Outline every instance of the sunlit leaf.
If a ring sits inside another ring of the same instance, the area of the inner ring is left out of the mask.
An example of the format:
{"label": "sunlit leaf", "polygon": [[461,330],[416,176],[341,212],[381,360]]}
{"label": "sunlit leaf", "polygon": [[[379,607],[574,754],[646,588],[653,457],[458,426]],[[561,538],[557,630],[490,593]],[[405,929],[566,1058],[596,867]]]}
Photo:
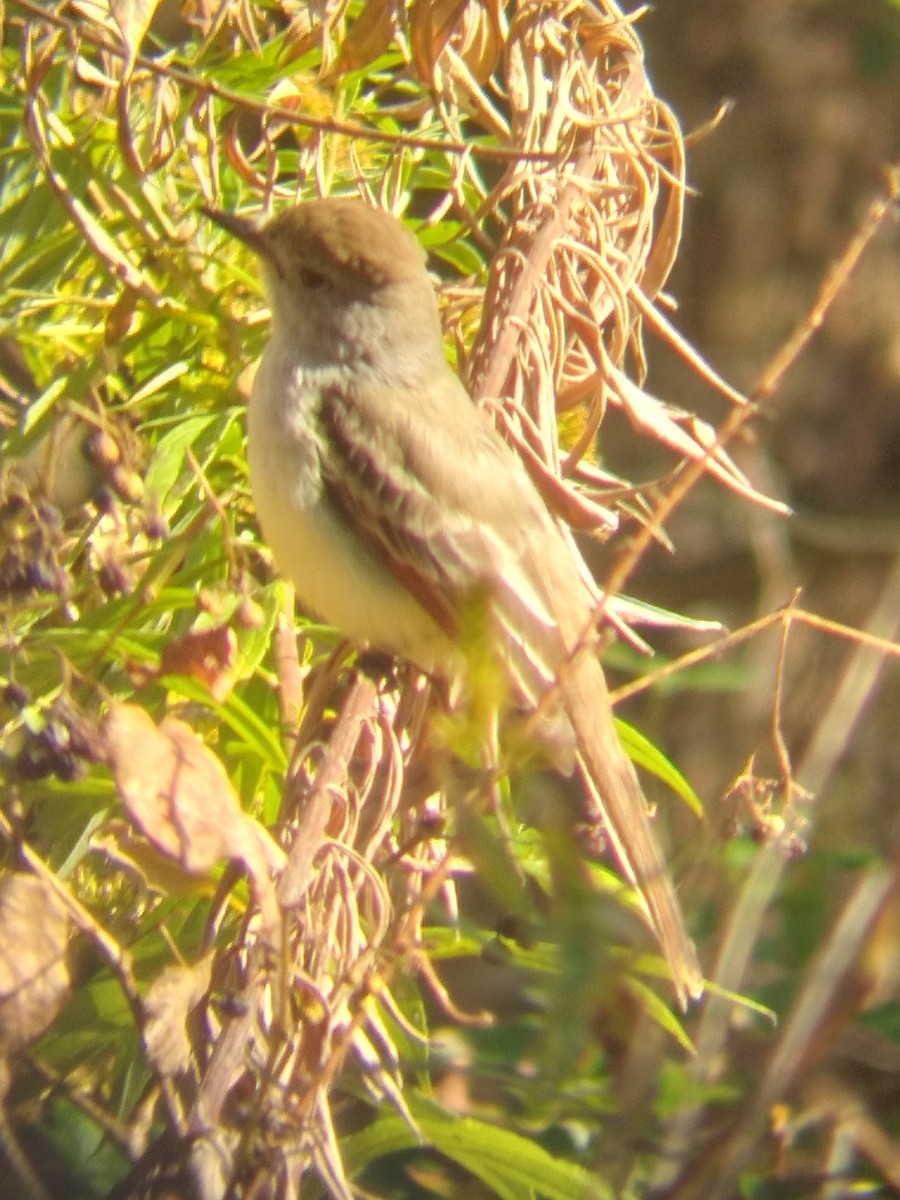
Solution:
{"label": "sunlit leaf", "polygon": [[625,749],[632,761],[669,786],[687,805],[698,818],[702,818],[704,809],[702,802],[687,780],[674,764],[652,743],[632,726],[616,718],[616,728]]}

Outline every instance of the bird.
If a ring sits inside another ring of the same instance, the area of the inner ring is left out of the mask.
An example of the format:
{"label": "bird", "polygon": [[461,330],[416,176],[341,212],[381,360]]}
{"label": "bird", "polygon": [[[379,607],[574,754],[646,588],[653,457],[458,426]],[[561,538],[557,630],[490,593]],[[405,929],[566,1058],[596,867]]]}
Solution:
{"label": "bird", "polygon": [[676,996],[682,1007],[702,993],[703,975],[635,770],[618,739],[606,679],[593,647],[594,605],[567,540],[516,453],[476,404],[446,357],[437,300],[424,251],[413,234],[392,215],[355,197],[322,197],[291,205],[264,223],[205,207],[203,212],[257,254],[271,313],[271,328],[252,387],[247,416],[247,452],[252,498],[262,532],[280,572],[293,583],[300,605],[358,643],[398,656],[464,694],[471,675],[470,614],[478,613],[492,654],[501,665],[513,707],[530,714],[559,766],[577,765],[588,793],[599,806],[607,843],[641,899],[645,916],[668,962]]}

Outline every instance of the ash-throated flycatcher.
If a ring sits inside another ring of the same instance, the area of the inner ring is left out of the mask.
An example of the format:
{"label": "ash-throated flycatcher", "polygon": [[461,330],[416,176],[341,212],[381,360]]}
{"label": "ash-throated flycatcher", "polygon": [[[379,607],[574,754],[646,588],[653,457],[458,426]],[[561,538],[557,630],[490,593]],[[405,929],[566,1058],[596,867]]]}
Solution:
{"label": "ash-throated flycatcher", "polygon": [[281,571],[294,583],[301,604],[350,637],[402,656],[430,674],[452,680],[465,679],[466,645],[462,632],[468,607],[475,605],[506,668],[512,697],[524,709],[564,707],[587,788],[601,804],[606,833],[620,865],[642,896],[650,923],[664,948],[681,1003],[701,992],[702,976],[634,770],[618,741],[603,672],[584,641],[592,626],[592,604],[570,551],[519,459],[474,405],[444,355],[437,305],[421,246],[394,218],[355,199],[330,198],[292,207],[260,228],[237,216],[205,210],[216,222],[251,247],[261,259],[272,315],[271,333],[254,382],[248,417],[248,454],[252,492],[262,530]]}

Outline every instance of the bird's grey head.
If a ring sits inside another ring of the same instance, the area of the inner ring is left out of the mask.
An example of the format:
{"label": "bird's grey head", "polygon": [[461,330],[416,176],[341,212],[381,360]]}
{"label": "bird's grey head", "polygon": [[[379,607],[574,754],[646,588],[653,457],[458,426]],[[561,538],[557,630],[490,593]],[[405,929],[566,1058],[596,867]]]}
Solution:
{"label": "bird's grey head", "polygon": [[259,229],[242,218],[212,213],[217,221],[251,247],[261,258],[273,319],[273,336],[291,345],[306,363],[344,360],[393,374],[397,368],[412,379],[444,357],[435,295],[425,267],[425,254],[412,234],[390,215],[351,198],[324,198],[288,208]]}

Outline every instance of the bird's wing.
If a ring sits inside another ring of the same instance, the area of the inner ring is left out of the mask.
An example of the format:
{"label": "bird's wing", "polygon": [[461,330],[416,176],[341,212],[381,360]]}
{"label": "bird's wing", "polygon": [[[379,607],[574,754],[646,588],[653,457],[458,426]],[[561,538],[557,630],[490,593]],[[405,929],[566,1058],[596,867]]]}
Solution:
{"label": "bird's wing", "polygon": [[583,586],[563,540],[513,452],[474,409],[461,384],[448,372],[447,381],[388,404],[369,388],[350,395],[339,387],[327,393],[321,412],[323,434],[331,446],[330,461],[322,464],[327,494],[359,536],[450,634],[457,634],[468,600],[486,595],[513,684],[523,700],[535,705],[551,684],[559,684],[586,777],[619,862],[644,899],[646,914],[669,958],[681,1002],[702,990],[702,977],[661,850],[652,827],[636,775],[619,742],[601,668],[588,651],[576,649],[590,617],[590,605],[576,591]]}
{"label": "bird's wing", "polygon": [[377,390],[360,388],[352,393],[337,385],[325,393],[319,416],[330,456],[322,464],[326,495],[351,527],[448,634],[457,638],[468,617],[484,602],[502,640],[511,683],[522,700],[533,706],[554,681],[566,650],[541,575],[540,542],[560,537],[514,453],[475,408],[457,379],[448,371],[445,381],[437,381],[421,396],[412,392],[401,405],[379,403]]}

